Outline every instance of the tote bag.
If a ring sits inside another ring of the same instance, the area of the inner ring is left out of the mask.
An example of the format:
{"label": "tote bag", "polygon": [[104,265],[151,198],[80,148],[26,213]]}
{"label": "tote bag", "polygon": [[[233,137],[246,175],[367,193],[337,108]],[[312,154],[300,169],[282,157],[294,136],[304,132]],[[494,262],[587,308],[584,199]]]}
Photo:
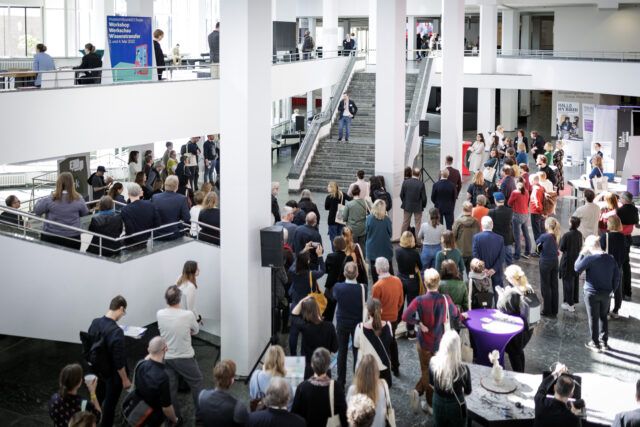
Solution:
{"label": "tote bag", "polygon": [[314,281],[311,271],[309,271],[310,294],[309,292],[308,296],[311,296],[315,300],[318,305],[321,316],[323,314],[327,306],[327,299],[325,295],[318,290],[317,283],[315,289],[313,285]]}
{"label": "tote bag", "polygon": [[346,223],[344,220],[344,214],[345,206],[343,202],[343,195],[341,192],[340,202],[338,205],[335,218],[335,222],[336,224],[345,225]]}
{"label": "tote bag", "polygon": [[341,427],[341,423],[339,415],[334,413],[334,397],[335,399],[334,385],[335,381],[331,380],[329,388],[330,406],[330,410],[331,416],[327,420],[326,427]]}
{"label": "tote bag", "polygon": [[489,166],[484,168],[482,172],[483,174],[484,180],[489,182],[493,182],[496,173],[496,169],[493,167],[489,167]]}
{"label": "tote bag", "polygon": [[595,193],[598,193],[603,192],[608,190],[608,178],[606,177],[601,169],[598,169],[600,173],[601,176],[592,178],[592,183],[594,190]]}
{"label": "tote bag", "polygon": [[390,398],[390,394],[387,383],[386,381],[382,380],[384,388],[386,408],[386,425],[390,427],[396,427],[396,422],[395,411],[392,406]]}

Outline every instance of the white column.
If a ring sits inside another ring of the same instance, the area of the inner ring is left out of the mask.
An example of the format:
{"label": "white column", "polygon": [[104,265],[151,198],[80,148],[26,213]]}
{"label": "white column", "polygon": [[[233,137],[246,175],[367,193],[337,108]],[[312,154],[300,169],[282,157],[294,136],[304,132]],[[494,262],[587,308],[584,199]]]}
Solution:
{"label": "white column", "polygon": [[[270,336],[270,271],[261,267],[259,230],[270,224],[270,201],[271,159],[270,146],[263,142],[270,139],[269,110],[271,103],[271,63],[272,39],[271,0],[220,0],[221,22],[227,22],[221,33],[220,73],[224,83],[220,85],[220,104],[228,107],[220,109],[222,174],[221,207],[221,337],[222,358],[236,361],[239,376],[247,375]],[[227,171],[231,173],[225,181]]]}
{"label": "white column", "polygon": [[[502,49],[508,52],[518,49],[520,30],[520,13],[512,9],[507,9],[502,11]],[[508,131],[516,130],[518,123],[518,90],[514,89],[502,89],[500,100],[500,117],[501,125]]]}
{"label": "white column", "polygon": [[461,148],[463,129],[462,119],[463,115],[463,99],[464,35],[464,19],[465,15],[464,0],[442,0],[442,39],[444,43],[442,58],[441,135],[441,149],[440,162],[443,166],[446,153],[452,155],[457,169],[461,164]]}
{"label": "white column", "polygon": [[[107,34],[106,17],[115,15],[115,5],[113,0],[99,0],[95,5],[95,10],[96,20],[100,27],[99,31],[101,32],[103,44],[97,46],[103,46],[104,51],[102,59],[104,69],[105,68],[111,68],[110,51],[107,39]],[[112,71],[103,71],[102,74],[101,84],[112,84],[113,80]]]}
{"label": "white column", "polygon": [[[530,49],[531,31],[531,15],[521,15],[521,26],[520,49]],[[520,103],[519,110],[526,116],[530,115],[531,105],[531,90],[520,90]]]}
{"label": "white column", "polygon": [[[482,74],[494,74],[496,70],[497,42],[497,7],[494,1],[481,4],[480,9],[479,45],[480,55],[480,65]],[[477,123],[477,131],[484,133],[487,138],[487,132],[495,130],[495,124],[496,120],[495,116],[496,98],[494,88],[478,88]]]}
{"label": "white column", "polygon": [[281,100],[277,100],[276,102],[275,100],[275,122],[276,124],[280,122],[281,122],[282,113],[281,112]]}
{"label": "white column", "polygon": [[414,60],[416,56],[415,52],[413,52],[416,48],[416,23],[415,16],[407,16],[407,22],[406,26],[407,30],[407,54],[406,58],[409,60]]}
{"label": "white column", "polygon": [[393,227],[393,238],[399,238],[402,221],[402,214],[399,197],[401,184],[403,180],[404,158],[405,110],[405,89],[406,73],[405,50],[406,0],[377,0],[377,46],[380,53],[376,68],[376,106],[375,137],[375,174],[384,176],[387,188],[394,199],[391,216]]}
{"label": "white column", "polygon": [[307,91],[307,115],[306,113],[307,118],[313,117],[315,108],[315,102],[314,98],[313,91],[309,91],[308,93]]}
{"label": "white column", "polygon": [[377,0],[369,0],[369,8],[368,31],[369,42],[368,49],[369,49],[367,63],[370,64],[377,64],[377,53],[378,39],[377,34],[378,30],[377,19],[378,14],[377,7]]}
{"label": "white column", "polygon": [[[338,0],[323,0],[323,40],[322,44],[323,52],[323,57],[332,57],[336,56],[336,50],[339,44],[338,35]],[[322,110],[324,111],[329,105],[332,92],[332,86],[322,88]]]}
{"label": "white column", "polygon": [[153,12],[154,10],[153,6],[154,0],[127,0],[127,15],[130,16],[153,17]]}

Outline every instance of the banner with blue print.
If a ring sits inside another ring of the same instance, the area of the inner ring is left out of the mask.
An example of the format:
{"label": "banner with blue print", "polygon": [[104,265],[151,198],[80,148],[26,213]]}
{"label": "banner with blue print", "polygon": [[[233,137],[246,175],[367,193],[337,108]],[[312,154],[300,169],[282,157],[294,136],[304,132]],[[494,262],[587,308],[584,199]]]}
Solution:
{"label": "banner with blue print", "polygon": [[153,66],[152,57],[153,44],[152,37],[152,23],[150,17],[117,16],[107,16],[107,34],[113,78],[114,82],[121,81],[151,80],[153,74],[148,67]]}

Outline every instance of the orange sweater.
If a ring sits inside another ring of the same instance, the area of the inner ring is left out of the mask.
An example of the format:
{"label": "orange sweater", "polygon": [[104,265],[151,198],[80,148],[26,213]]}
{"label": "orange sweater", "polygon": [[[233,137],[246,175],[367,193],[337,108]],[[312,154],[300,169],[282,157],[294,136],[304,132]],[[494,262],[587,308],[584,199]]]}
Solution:
{"label": "orange sweater", "polygon": [[390,277],[380,278],[374,285],[372,291],[372,297],[380,300],[381,304],[381,316],[382,320],[394,322],[398,320],[398,312],[402,309],[404,302],[403,286],[401,280],[394,276],[388,276]]}
{"label": "orange sweater", "polygon": [[481,223],[482,216],[483,217],[488,215],[489,209],[483,206],[478,205],[472,209],[472,216],[480,223]]}

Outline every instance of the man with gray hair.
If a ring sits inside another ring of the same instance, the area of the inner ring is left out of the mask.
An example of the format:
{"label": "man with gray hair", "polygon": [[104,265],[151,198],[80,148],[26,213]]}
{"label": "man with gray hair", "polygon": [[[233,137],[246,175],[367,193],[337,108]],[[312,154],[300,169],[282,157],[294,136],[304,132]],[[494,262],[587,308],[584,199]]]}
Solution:
{"label": "man with gray hair", "polygon": [[[315,212],[309,212],[306,216],[304,225],[297,227],[293,239],[293,248],[295,255],[301,252],[310,241],[314,247],[322,244],[322,239],[316,226],[317,224],[317,218]],[[314,251],[309,252],[311,256],[310,263],[311,269],[317,269],[318,263],[318,258]]]}
{"label": "man with gray hair", "polygon": [[[367,298],[366,285],[357,283],[358,270],[356,262],[347,262],[344,267],[345,282],[337,283],[333,286],[332,295],[337,304],[336,323],[336,329],[338,340],[338,359],[337,364],[338,376],[337,380],[344,388],[346,381],[346,376],[347,356],[350,337],[353,342],[355,336],[356,325],[366,320],[364,303]],[[357,360],[357,348],[353,345],[353,366],[355,371],[355,364]]]}
{"label": "man with gray hair", "polygon": [[165,358],[165,362],[170,381],[171,393],[171,400],[174,404],[176,412],[180,417],[180,409],[177,403],[178,378],[182,377],[190,388],[194,402],[196,413],[198,409],[198,397],[202,388],[203,377],[198,365],[192,345],[191,336],[199,333],[199,325],[194,313],[189,310],[182,309],[181,300],[182,292],[176,285],[172,285],[165,291],[166,308],[158,310],[157,315],[158,326],[161,336],[166,340],[168,349]]}
{"label": "man with gray hair", "polygon": [[294,237],[298,226],[292,222],[294,217],[294,208],[288,206],[286,204],[282,210],[281,218],[275,225],[281,226],[288,231],[288,238],[286,242],[292,249],[294,245]]}
{"label": "man with gray hair", "polygon": [[272,377],[263,399],[266,409],[251,413],[246,426],[249,427],[279,427],[283,426],[298,427],[302,427],[306,426],[306,422],[301,416],[288,412],[288,403],[290,399],[290,385],[284,378],[278,377]]}
{"label": "man with gray hair", "polygon": [[[179,185],[179,180],[177,176],[173,175],[168,177],[165,183],[165,191],[152,196],[151,201],[157,209],[160,220],[160,225],[166,225],[182,221],[184,223],[189,224],[191,219],[187,199],[184,195],[176,193]],[[173,240],[179,238],[184,235],[184,224],[176,224],[159,230],[158,234],[163,236],[160,240]]]}
{"label": "man with gray hair", "polygon": [[176,415],[172,403],[170,391],[170,380],[165,370],[164,359],[168,348],[165,340],[160,336],[156,336],[150,340],[148,347],[148,356],[136,366],[134,377],[135,385],[135,393],[147,403],[154,410],[147,421],[147,425],[159,425],[167,420],[174,425],[178,424],[180,420]]}
{"label": "man with gray hair", "polygon": [[502,286],[502,282],[503,266],[505,258],[505,251],[504,238],[493,231],[493,222],[492,218],[488,216],[484,216],[481,221],[482,231],[473,237],[472,248],[473,257],[484,261],[486,272],[491,278],[494,291],[494,297],[496,303],[498,294],[494,289],[498,286]]}
{"label": "man with gray hair", "polygon": [[[160,223],[160,218],[154,204],[147,200],[142,200],[143,192],[141,187],[135,183],[128,184],[128,194],[130,203],[122,208],[120,213],[124,224],[125,235],[129,236],[143,231],[158,227]],[[150,233],[143,233],[126,239],[125,242],[128,250],[134,250],[146,248],[146,243],[150,236]]]}
{"label": "man with gray hair", "polygon": [[392,340],[390,350],[391,370],[397,378],[399,375],[399,363],[398,348],[395,336],[395,331],[400,320],[404,303],[404,294],[402,281],[389,273],[390,269],[389,261],[383,257],[378,257],[375,262],[375,267],[378,274],[378,280],[374,285],[372,289],[372,297],[379,300],[381,304],[381,319],[385,321],[391,322],[392,330]]}

